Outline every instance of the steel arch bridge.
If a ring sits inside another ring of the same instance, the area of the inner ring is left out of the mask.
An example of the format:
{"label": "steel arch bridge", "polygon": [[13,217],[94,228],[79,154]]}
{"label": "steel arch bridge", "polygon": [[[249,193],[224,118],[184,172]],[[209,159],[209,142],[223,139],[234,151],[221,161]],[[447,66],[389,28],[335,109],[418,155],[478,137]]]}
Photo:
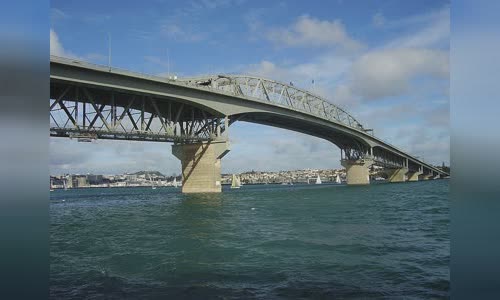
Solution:
{"label": "steel arch bridge", "polygon": [[213,76],[178,79],[183,82],[199,87],[204,86],[226,92],[236,96],[252,98],[282,106],[295,110],[312,114],[317,117],[325,119],[334,122],[338,122],[350,127],[358,129],[363,129],[363,127],[356,119],[341,108],[329,102],[325,99],[308,91],[295,87],[292,83],[287,84],[259,77],[243,75],[218,75]]}
{"label": "steel arch bridge", "polygon": [[224,141],[228,139],[228,129],[235,121],[246,121],[288,129],[323,138],[337,145],[341,150],[342,162],[356,161],[362,164],[366,161],[393,170],[404,168],[411,172],[430,177],[443,177],[449,175],[441,170],[374,136],[372,129],[365,129],[361,123],[345,110],[310,92],[285,83],[258,77],[241,75],[215,75],[187,78],[172,79],[136,73],[124,70],[91,64],[81,61],[51,56],[50,89],[50,135],[56,137],[73,137],[83,141],[97,138],[172,142],[178,144]]}

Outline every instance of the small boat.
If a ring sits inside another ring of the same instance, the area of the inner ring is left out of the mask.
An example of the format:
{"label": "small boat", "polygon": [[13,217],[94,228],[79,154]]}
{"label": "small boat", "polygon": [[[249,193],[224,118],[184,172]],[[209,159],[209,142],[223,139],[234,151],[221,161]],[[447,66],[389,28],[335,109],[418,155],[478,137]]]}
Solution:
{"label": "small boat", "polygon": [[322,184],[321,178],[320,177],[318,173],[318,176],[317,176],[315,184]]}
{"label": "small boat", "polygon": [[335,182],[338,184],[341,184],[342,183],[340,177],[340,176],[341,175],[337,174]]}
{"label": "small boat", "polygon": [[154,191],[156,188],[155,184],[154,186],[154,181],[152,179],[150,175],[148,175],[151,183],[151,187]]}
{"label": "small boat", "polygon": [[178,183],[177,182],[176,177],[174,177],[172,184],[173,187],[177,188],[178,187]]}
{"label": "small boat", "polygon": [[232,179],[231,188],[234,189],[239,188],[241,187],[241,183],[239,177],[234,174],[232,175]]}

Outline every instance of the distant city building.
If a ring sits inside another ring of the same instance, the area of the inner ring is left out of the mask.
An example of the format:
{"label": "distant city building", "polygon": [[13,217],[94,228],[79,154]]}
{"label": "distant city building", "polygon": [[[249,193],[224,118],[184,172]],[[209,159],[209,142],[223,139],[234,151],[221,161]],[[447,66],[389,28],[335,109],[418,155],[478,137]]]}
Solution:
{"label": "distant city building", "polygon": [[92,185],[96,185],[103,184],[103,175],[95,175],[89,174],[91,175],[87,175],[88,184]]}
{"label": "distant city building", "polygon": [[138,180],[138,176],[134,174],[127,174],[126,176],[125,174],[125,178],[127,181],[131,181],[136,182]]}
{"label": "distant city building", "polygon": [[87,176],[85,175],[73,175],[72,178],[71,183],[72,181],[71,187],[69,185],[68,188],[73,188],[87,187],[88,185]]}
{"label": "distant city building", "polygon": [[[51,184],[53,188],[63,188],[65,184],[67,188],[102,187],[149,186],[153,185],[160,186],[172,186],[174,177],[178,183],[182,183],[182,176],[166,176],[157,171],[138,171],[140,172],[115,175],[107,175],[89,174],[85,175],[71,174],[50,177]],[[238,175],[242,184],[278,184],[291,182],[305,184],[313,184],[319,175],[322,182],[335,182],[338,174],[341,180],[345,181],[346,177],[346,173],[345,169],[302,169],[304,170],[282,171],[269,172],[267,171],[253,171],[244,172]],[[380,179],[386,178],[382,168],[377,166],[373,166],[370,171],[370,177],[373,179],[379,178]],[[221,174],[221,180],[222,184],[231,184],[232,174]],[[449,170],[449,167],[443,166],[439,168],[445,168]]]}

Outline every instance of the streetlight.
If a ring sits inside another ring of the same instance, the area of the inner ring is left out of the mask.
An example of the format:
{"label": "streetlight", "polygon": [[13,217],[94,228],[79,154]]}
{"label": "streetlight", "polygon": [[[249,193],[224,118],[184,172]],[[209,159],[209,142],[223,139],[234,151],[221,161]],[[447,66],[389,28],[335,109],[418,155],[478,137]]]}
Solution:
{"label": "streetlight", "polygon": [[170,80],[170,65],[169,54],[169,50],[167,47],[166,51],[167,49],[166,53],[167,51],[166,55],[167,53],[167,76]]}
{"label": "streetlight", "polygon": [[108,66],[110,72],[111,70],[111,36],[110,32],[107,33],[108,39]]}

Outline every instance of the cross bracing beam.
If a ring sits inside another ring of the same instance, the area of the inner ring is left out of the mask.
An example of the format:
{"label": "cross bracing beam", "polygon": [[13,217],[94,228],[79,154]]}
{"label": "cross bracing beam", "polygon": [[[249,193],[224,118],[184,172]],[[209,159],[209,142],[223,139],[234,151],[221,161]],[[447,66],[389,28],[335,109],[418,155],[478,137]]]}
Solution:
{"label": "cross bracing beam", "polygon": [[[223,134],[226,128],[223,118],[215,116],[194,106],[189,106],[144,95],[121,94],[116,92],[99,90],[72,84],[54,83],[51,87],[52,94],[60,94],[50,101],[50,135],[56,137],[69,137],[87,141],[93,139],[115,139],[172,142],[181,142],[185,143],[225,139],[227,135]],[[175,116],[174,120],[170,116]]]}

